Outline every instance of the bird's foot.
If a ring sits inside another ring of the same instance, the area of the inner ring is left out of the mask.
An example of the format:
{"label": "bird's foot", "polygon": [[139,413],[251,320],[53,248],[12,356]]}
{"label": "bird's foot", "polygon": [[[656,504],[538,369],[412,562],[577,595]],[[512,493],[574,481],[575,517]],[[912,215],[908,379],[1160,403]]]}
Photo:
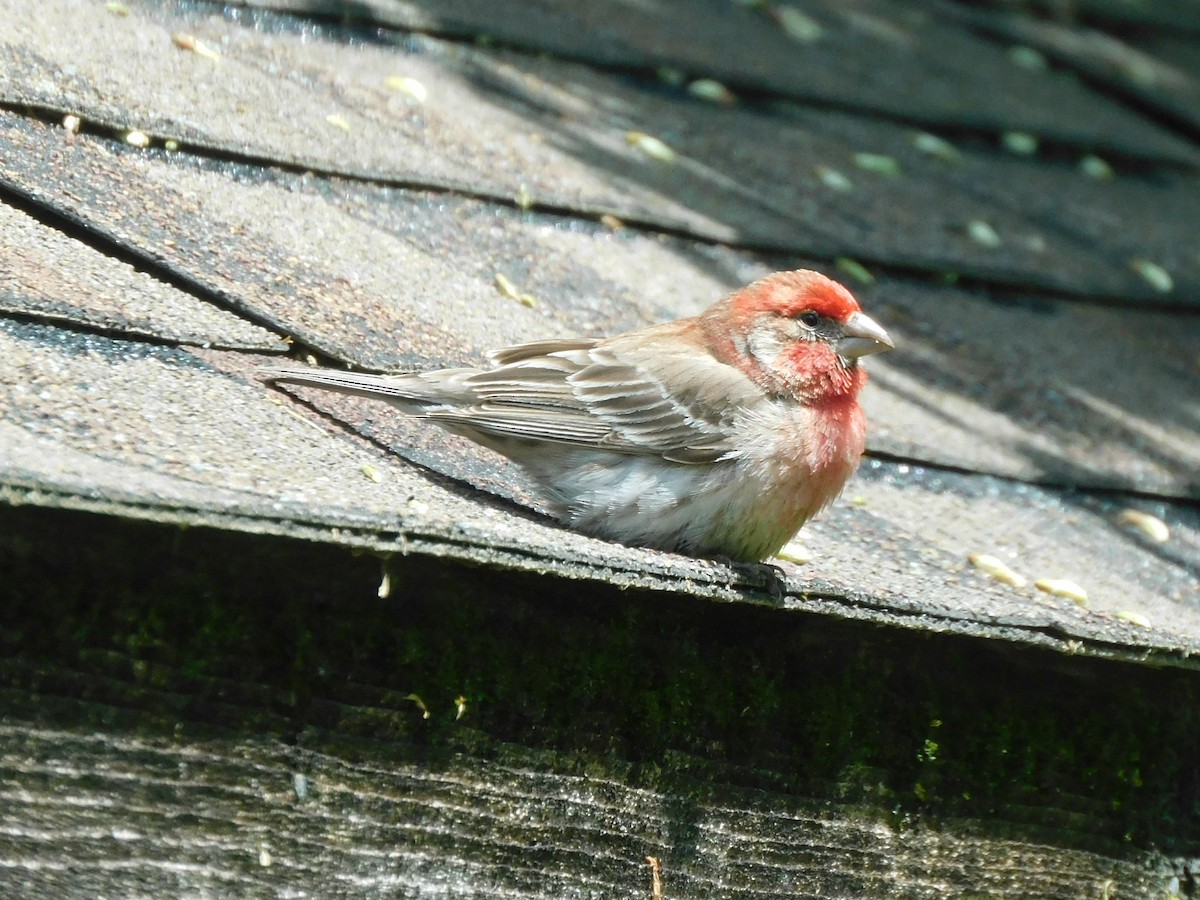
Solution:
{"label": "bird's foot", "polygon": [[722,559],[721,561],[731,566],[751,589],[764,591],[773,603],[781,605],[787,594],[787,576],[783,569],[777,565],[767,562],[744,562]]}

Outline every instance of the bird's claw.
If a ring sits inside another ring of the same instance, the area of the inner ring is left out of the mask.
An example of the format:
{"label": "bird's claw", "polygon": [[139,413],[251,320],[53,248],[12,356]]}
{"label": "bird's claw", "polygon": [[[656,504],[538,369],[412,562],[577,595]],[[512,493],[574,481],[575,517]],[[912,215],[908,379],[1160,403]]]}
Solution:
{"label": "bird's claw", "polygon": [[763,590],[774,604],[781,604],[787,595],[787,575],[781,567],[772,563],[764,562],[738,562],[725,559],[721,561],[729,565],[739,573],[750,588]]}

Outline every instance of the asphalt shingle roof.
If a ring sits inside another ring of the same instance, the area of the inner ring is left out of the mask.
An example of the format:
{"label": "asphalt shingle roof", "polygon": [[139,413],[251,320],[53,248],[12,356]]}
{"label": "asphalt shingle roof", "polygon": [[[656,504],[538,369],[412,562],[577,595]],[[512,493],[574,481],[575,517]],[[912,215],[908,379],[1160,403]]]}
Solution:
{"label": "asphalt shingle roof", "polygon": [[[1154,30],[1165,5],[1138,6],[1140,30],[1125,42],[1102,28],[1128,5],[1084,2],[1085,25],[942,3],[812,3],[788,38],[777,6],[676,3],[507,4],[503,17],[477,3],[357,3],[350,23],[326,3],[277,3],[277,11],[189,2],[107,4],[55,0],[7,10],[0,55],[0,501],[279,536],[562,579],[694,596],[925,635],[978,637],[1001,648],[1050,650],[1065,666],[1081,656],[1192,674],[1200,647],[1200,167],[1195,32]],[[870,360],[868,457],[838,504],[799,536],[809,562],[781,562],[782,597],[762,572],[587,539],[551,523],[519,473],[481,449],[362,400],[261,384],[258,367],[289,358],[384,371],[474,363],[489,349],[539,337],[608,334],[698,311],[728,291],[772,270],[803,266],[841,278],[897,340],[896,351]],[[1020,588],[990,578],[968,560],[979,553],[998,556],[1026,580]],[[1087,590],[1086,605],[1032,587],[1038,578],[1069,578]],[[738,99],[709,103],[687,89],[695,78],[720,78]],[[1150,514],[1170,528],[1165,542],[1129,524],[1129,510]]]}

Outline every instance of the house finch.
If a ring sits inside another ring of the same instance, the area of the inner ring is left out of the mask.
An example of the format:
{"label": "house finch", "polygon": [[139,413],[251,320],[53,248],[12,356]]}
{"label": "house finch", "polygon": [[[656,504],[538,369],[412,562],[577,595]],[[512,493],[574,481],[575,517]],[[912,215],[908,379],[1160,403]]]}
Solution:
{"label": "house finch", "polygon": [[489,368],[459,368],[400,375],[380,375],[298,368],[270,369],[263,377],[385,400],[404,412],[471,439],[515,461],[539,484],[557,517],[573,528],[629,544],[754,562],[775,554],[813,516],[836,497],[857,466],[865,445],[865,417],[857,398],[867,378],[858,359],[894,346],[884,329],[864,314],[846,288],[811,270],[775,273],[729,295],[698,315],[608,338],[551,339],[492,352]]}

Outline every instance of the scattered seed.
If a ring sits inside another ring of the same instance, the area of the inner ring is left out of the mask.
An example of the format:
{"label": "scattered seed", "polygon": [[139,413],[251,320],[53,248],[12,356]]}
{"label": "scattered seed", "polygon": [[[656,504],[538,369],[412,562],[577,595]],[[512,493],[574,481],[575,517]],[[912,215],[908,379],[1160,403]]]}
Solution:
{"label": "scattered seed", "polygon": [[213,61],[219,61],[220,55],[193,35],[185,32],[177,32],[172,35],[172,41],[178,48],[190,51],[203,58]]}
{"label": "scattered seed", "polygon": [[803,43],[814,43],[823,36],[823,27],[814,19],[795,7],[787,5],[780,5],[769,8],[768,13],[776,22],[787,36],[795,41]]}
{"label": "scattered seed", "polygon": [[164,143],[164,147],[167,151],[172,152],[178,151],[180,145],[177,139],[167,139]]}
{"label": "scattered seed", "polygon": [[494,277],[494,284],[502,295],[512,299],[519,299],[520,293],[512,281],[507,276],[502,273],[496,273]]}
{"label": "scattered seed", "polygon": [[534,206],[535,200],[533,195],[525,184],[521,183],[513,200],[519,209],[528,210]]}
{"label": "scattered seed", "polygon": [[1009,152],[1020,155],[1032,155],[1037,152],[1039,144],[1037,137],[1027,133],[1015,131],[1003,132],[1001,138],[1002,144]]}
{"label": "scattered seed", "polygon": [[625,228],[625,223],[619,217],[607,213],[600,216],[599,222],[608,228],[614,231],[619,231]]}
{"label": "scattered seed", "polygon": [[661,863],[658,857],[651,856],[647,856],[646,859],[651,869],[652,883],[652,893],[651,900],[663,900],[663,888],[661,876]]}
{"label": "scattered seed", "polygon": [[62,127],[68,132],[72,134],[77,134],[81,126],[81,118],[73,114],[66,114],[62,120]]}
{"label": "scattered seed", "polygon": [[273,858],[268,848],[264,845],[259,845],[258,862],[261,867],[270,867],[273,863]]}
{"label": "scattered seed", "polygon": [[1018,588],[1024,587],[1027,582],[1025,578],[1011,569],[1006,564],[996,557],[988,554],[976,554],[968,554],[968,561],[980,571],[1005,584]]}
{"label": "scattered seed", "polygon": [[429,719],[431,715],[430,711],[421,697],[415,693],[411,693],[405,698],[408,700],[413,702],[423,713],[423,719]]}
{"label": "scattered seed", "polygon": [[390,573],[385,560],[382,566],[381,580],[377,592],[378,599],[386,599],[391,596],[392,586]]}
{"label": "scattered seed", "polygon": [[1162,293],[1169,293],[1175,288],[1172,276],[1162,267],[1155,263],[1143,258],[1138,258],[1130,261],[1130,267],[1156,290]]}
{"label": "scattered seed", "polygon": [[326,121],[330,124],[347,132],[351,132],[351,125],[344,117],[338,114],[331,114],[326,117]]}
{"label": "scattered seed", "polygon": [[537,300],[532,294],[520,292],[509,278],[502,273],[497,273],[494,278],[494,283],[501,294],[511,299],[515,299],[523,305],[531,308],[537,306]]}
{"label": "scattered seed", "polygon": [[303,800],[307,798],[309,794],[309,782],[306,776],[301,773],[293,773],[293,788],[298,799]]}
{"label": "scattered seed", "polygon": [[996,248],[1002,245],[1002,240],[993,227],[985,221],[976,219],[968,222],[967,227],[968,236],[977,243],[988,248]]}
{"label": "scattered seed", "polygon": [[854,154],[853,158],[855,165],[861,169],[891,178],[898,177],[901,173],[900,166],[894,158],[881,154],[862,152]]}
{"label": "scattered seed", "polygon": [[924,132],[919,132],[913,135],[912,141],[915,148],[921,152],[937,158],[948,163],[956,163],[961,161],[963,155],[952,143],[935,135]]}
{"label": "scattered seed", "polygon": [[1048,68],[1048,64],[1044,54],[1031,47],[1019,45],[1010,47],[1007,54],[1010,61],[1020,67],[1032,71],[1042,71]]}
{"label": "scattered seed", "polygon": [[1137,626],[1145,628],[1152,627],[1147,617],[1136,611],[1130,610],[1123,610],[1115,613],[1115,618],[1125,621]]}
{"label": "scattered seed", "polygon": [[1158,74],[1152,62],[1137,56],[1129,56],[1122,62],[1121,71],[1129,80],[1142,87],[1154,87],[1158,81]]}
{"label": "scattered seed", "polygon": [[815,172],[823,183],[831,189],[846,192],[853,190],[853,183],[839,171],[830,167],[820,165],[815,167]]}
{"label": "scattered seed", "polygon": [[1086,176],[1100,180],[1108,180],[1114,178],[1114,173],[1111,167],[1105,160],[1098,156],[1090,154],[1082,157],[1079,162],[1079,170]]}
{"label": "scattered seed", "polygon": [[658,138],[640,131],[630,130],[625,133],[626,141],[650,158],[666,163],[674,163],[677,158],[676,152],[664,142]]}
{"label": "scattered seed", "polygon": [[800,565],[804,565],[811,561],[812,556],[809,550],[797,539],[793,539],[786,544],[776,555],[778,559]]}
{"label": "scattered seed", "polygon": [[403,76],[390,76],[384,79],[384,85],[391,90],[404,94],[423,104],[427,98],[427,90],[423,83],[414,78]]}
{"label": "scattered seed", "polygon": [[384,480],[382,474],[373,466],[365,462],[360,468],[363,475],[370,480],[376,483],[380,483]]}
{"label": "scattered seed", "polygon": [[126,5],[116,0],[109,0],[105,4],[105,9],[111,14],[121,17],[127,17],[130,11]]}
{"label": "scattered seed", "polygon": [[132,130],[125,133],[124,138],[125,142],[130,145],[135,147],[144,148],[149,146],[150,140],[149,136],[142,131]]}
{"label": "scattered seed", "polygon": [[726,106],[736,105],[737,99],[733,92],[722,83],[713,79],[704,78],[692,81],[687,88],[688,93],[700,99]]}
{"label": "scattered seed", "polygon": [[686,75],[678,69],[668,66],[661,66],[656,69],[656,75],[660,81],[674,87],[679,87],[683,85],[686,80]]}
{"label": "scattered seed", "polygon": [[856,260],[852,258],[843,256],[836,259],[835,264],[837,268],[851,277],[860,283],[866,285],[874,284],[876,280],[873,274],[864,266]]}
{"label": "scattered seed", "polygon": [[1072,581],[1065,579],[1039,579],[1034,584],[1037,589],[1050,594],[1068,599],[1083,607],[1088,607],[1088,598],[1084,589]]}
{"label": "scattered seed", "polygon": [[1131,509],[1125,509],[1118,516],[1118,523],[1137,529],[1148,539],[1154,543],[1164,543],[1170,538],[1170,532],[1168,526],[1161,519],[1139,510]]}
{"label": "scattered seed", "polygon": [[466,697],[461,695],[455,699],[456,709],[456,721],[461,719],[465,714],[467,709],[468,701]]}

